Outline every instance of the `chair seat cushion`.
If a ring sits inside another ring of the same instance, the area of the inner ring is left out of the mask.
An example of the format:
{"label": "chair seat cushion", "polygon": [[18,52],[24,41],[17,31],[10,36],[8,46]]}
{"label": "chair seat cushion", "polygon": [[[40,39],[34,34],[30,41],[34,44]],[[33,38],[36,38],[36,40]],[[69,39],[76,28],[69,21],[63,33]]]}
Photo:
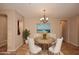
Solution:
{"label": "chair seat cushion", "polygon": [[49,51],[53,53],[54,52],[54,48],[55,46],[54,45],[50,47],[49,50]]}
{"label": "chair seat cushion", "polygon": [[42,50],[39,46],[35,45],[34,48],[35,49],[32,49],[31,53],[36,54],[40,52]]}

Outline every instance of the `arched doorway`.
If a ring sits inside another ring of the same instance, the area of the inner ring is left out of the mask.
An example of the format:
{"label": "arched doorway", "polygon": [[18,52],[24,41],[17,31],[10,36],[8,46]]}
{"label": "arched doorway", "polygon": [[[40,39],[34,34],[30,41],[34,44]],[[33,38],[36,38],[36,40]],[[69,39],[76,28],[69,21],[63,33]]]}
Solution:
{"label": "arched doorway", "polygon": [[61,20],[61,24],[62,30],[62,35],[64,39],[64,41],[67,41],[68,39],[68,21],[66,20]]}

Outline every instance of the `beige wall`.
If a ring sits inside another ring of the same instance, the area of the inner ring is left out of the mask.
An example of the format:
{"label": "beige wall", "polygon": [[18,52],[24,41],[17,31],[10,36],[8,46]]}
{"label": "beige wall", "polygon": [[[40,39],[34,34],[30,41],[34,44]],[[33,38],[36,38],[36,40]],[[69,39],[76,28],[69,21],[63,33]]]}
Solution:
{"label": "beige wall", "polygon": [[7,21],[7,28],[8,26],[7,31],[7,42],[8,48],[7,46],[8,49],[6,50],[11,51],[16,51],[17,48],[23,44],[23,41],[21,40],[23,40],[21,36],[23,35],[18,36],[17,33],[17,20],[22,18],[22,16],[18,14],[15,10],[2,10],[1,12],[0,10],[0,14],[6,14],[8,16]]}
{"label": "beige wall", "polygon": [[78,16],[74,16],[72,17],[71,17],[67,19],[68,23],[68,39],[66,41],[76,46],[79,46],[79,29],[78,31],[79,25],[79,17]]}
{"label": "beige wall", "polygon": [[[25,18],[24,23],[24,30],[26,28],[30,30],[31,34],[31,37],[33,37],[36,32],[36,24],[41,22],[40,21],[37,17],[37,19],[29,19]],[[60,21],[58,19],[54,18],[50,18],[49,21],[51,25],[52,33],[57,35],[57,37],[60,37],[61,35],[61,30]]]}
{"label": "beige wall", "polygon": [[72,44],[77,45],[77,20],[75,18],[71,18],[71,20],[69,20],[69,42]]}
{"label": "beige wall", "polygon": [[[15,42],[16,46],[15,44],[16,48],[16,49],[20,47],[22,44],[23,46],[23,40],[22,36],[23,28],[23,16],[16,12],[15,13],[15,20],[16,18],[15,23],[16,23],[15,28],[16,28],[15,30],[15,34],[16,40]],[[17,29],[18,31],[17,22],[19,19],[19,25],[20,31],[20,35],[17,35]]]}

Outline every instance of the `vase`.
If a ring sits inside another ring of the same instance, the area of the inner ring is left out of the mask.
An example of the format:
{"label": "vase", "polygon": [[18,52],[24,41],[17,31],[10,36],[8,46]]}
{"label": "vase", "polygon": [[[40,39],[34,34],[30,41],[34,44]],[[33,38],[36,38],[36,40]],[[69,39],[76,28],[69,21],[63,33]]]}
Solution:
{"label": "vase", "polygon": [[43,37],[43,39],[46,39],[46,35],[47,36],[44,32]]}

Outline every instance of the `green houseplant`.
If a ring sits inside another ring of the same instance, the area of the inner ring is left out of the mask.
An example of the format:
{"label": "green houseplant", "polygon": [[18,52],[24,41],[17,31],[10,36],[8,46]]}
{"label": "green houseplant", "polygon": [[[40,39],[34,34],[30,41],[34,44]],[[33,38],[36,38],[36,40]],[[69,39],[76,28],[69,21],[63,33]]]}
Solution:
{"label": "green houseplant", "polygon": [[23,40],[24,38],[26,42],[27,41],[27,37],[29,37],[30,33],[30,31],[26,29],[23,31]]}

